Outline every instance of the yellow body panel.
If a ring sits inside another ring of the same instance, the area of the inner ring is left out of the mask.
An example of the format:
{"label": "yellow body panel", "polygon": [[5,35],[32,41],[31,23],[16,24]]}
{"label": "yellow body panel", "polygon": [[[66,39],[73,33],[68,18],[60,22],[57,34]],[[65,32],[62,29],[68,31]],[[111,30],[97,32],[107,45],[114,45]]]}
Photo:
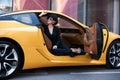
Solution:
{"label": "yellow body panel", "polygon": [[[101,56],[99,60],[92,59],[91,57],[92,56],[87,53],[86,55],[82,55],[73,57],[65,56],[55,56],[50,53],[47,48],[45,44],[45,42],[40,28],[35,27],[37,26],[32,26],[20,23],[21,22],[13,21],[0,21],[0,38],[7,38],[11,39],[15,41],[20,45],[23,50],[25,59],[23,69],[27,69],[43,67],[56,66],[72,66],[89,65],[99,65],[106,64],[106,53],[109,46],[112,41],[118,38],[120,38],[120,36],[112,33],[109,33],[108,41],[106,39],[107,35],[107,34],[106,30],[103,30],[104,36],[103,48],[105,49]],[[59,14],[60,15],[65,16],[69,18],[80,25],[84,28],[88,28],[89,27],[71,18],[66,15],[60,13],[52,12],[54,11],[49,11],[47,12]],[[15,14],[19,14],[27,12],[27,13],[32,12],[42,12],[39,10],[34,10],[32,11],[27,11],[11,13],[5,15],[1,15],[3,16]],[[106,41],[107,41],[107,44],[105,48],[105,45]]]}

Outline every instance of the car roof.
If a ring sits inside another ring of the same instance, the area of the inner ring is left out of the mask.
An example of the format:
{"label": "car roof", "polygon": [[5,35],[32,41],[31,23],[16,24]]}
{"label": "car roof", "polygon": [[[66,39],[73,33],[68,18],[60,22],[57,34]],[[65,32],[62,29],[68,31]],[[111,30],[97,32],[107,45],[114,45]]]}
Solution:
{"label": "car roof", "polygon": [[55,14],[67,17],[68,18],[82,26],[84,26],[84,28],[88,28],[89,27],[84,24],[72,18],[71,17],[59,12],[48,10],[21,10],[19,11],[15,11],[8,13],[4,13],[6,14],[0,15],[1,16],[6,16],[18,14],[31,13],[39,13],[45,11],[46,12]]}

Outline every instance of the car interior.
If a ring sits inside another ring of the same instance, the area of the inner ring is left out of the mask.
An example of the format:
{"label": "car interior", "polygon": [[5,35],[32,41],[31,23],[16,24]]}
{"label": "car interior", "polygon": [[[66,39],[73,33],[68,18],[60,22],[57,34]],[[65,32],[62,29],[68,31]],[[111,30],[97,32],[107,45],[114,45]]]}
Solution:
{"label": "car interior", "polygon": [[[59,23],[55,26],[59,27],[60,31],[61,31],[61,35],[59,36],[61,36],[61,40],[70,48],[81,48],[84,52],[84,53],[80,53],[81,55],[85,55],[85,53],[88,53],[91,51],[89,50],[93,50],[94,53],[96,53],[98,52],[95,52],[95,48],[98,48],[94,46],[96,46],[96,44],[94,44],[96,40],[95,39],[96,39],[95,36],[96,36],[95,31],[95,26],[94,26],[90,28],[90,33],[91,31],[93,38],[94,36],[94,41],[93,44],[89,45],[85,45],[84,37],[86,36],[84,36],[86,33],[85,29],[82,28],[84,27],[82,27],[76,23],[75,23],[71,20],[62,16],[59,15],[58,22]],[[44,32],[44,29],[42,28],[43,35],[45,40],[46,45],[49,51],[52,47],[52,44],[50,40]],[[91,46],[92,48],[93,49],[90,48]]]}

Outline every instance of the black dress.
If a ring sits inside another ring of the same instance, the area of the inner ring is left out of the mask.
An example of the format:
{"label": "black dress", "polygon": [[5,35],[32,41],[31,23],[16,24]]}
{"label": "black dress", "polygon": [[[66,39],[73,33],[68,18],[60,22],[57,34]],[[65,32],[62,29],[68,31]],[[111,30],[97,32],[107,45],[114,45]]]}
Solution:
{"label": "black dress", "polygon": [[76,55],[70,50],[70,48],[66,45],[64,44],[60,37],[60,29],[58,27],[54,26],[52,35],[51,33],[50,33],[47,25],[42,26],[44,27],[44,32],[48,37],[51,41],[52,42],[52,46],[57,45],[58,48],[56,49],[51,49],[51,53],[53,53],[55,55],[59,56],[66,55],[70,55],[72,57]]}

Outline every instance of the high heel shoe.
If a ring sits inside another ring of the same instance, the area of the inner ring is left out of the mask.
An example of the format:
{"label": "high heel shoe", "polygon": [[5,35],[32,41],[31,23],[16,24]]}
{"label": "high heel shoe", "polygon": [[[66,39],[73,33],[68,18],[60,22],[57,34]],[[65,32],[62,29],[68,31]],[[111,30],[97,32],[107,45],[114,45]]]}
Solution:
{"label": "high heel shoe", "polygon": [[81,48],[77,48],[76,50],[77,54],[80,54],[82,52]]}
{"label": "high heel shoe", "polygon": [[72,52],[77,53],[75,54],[80,54],[82,50],[80,49],[82,48],[71,48]]}

